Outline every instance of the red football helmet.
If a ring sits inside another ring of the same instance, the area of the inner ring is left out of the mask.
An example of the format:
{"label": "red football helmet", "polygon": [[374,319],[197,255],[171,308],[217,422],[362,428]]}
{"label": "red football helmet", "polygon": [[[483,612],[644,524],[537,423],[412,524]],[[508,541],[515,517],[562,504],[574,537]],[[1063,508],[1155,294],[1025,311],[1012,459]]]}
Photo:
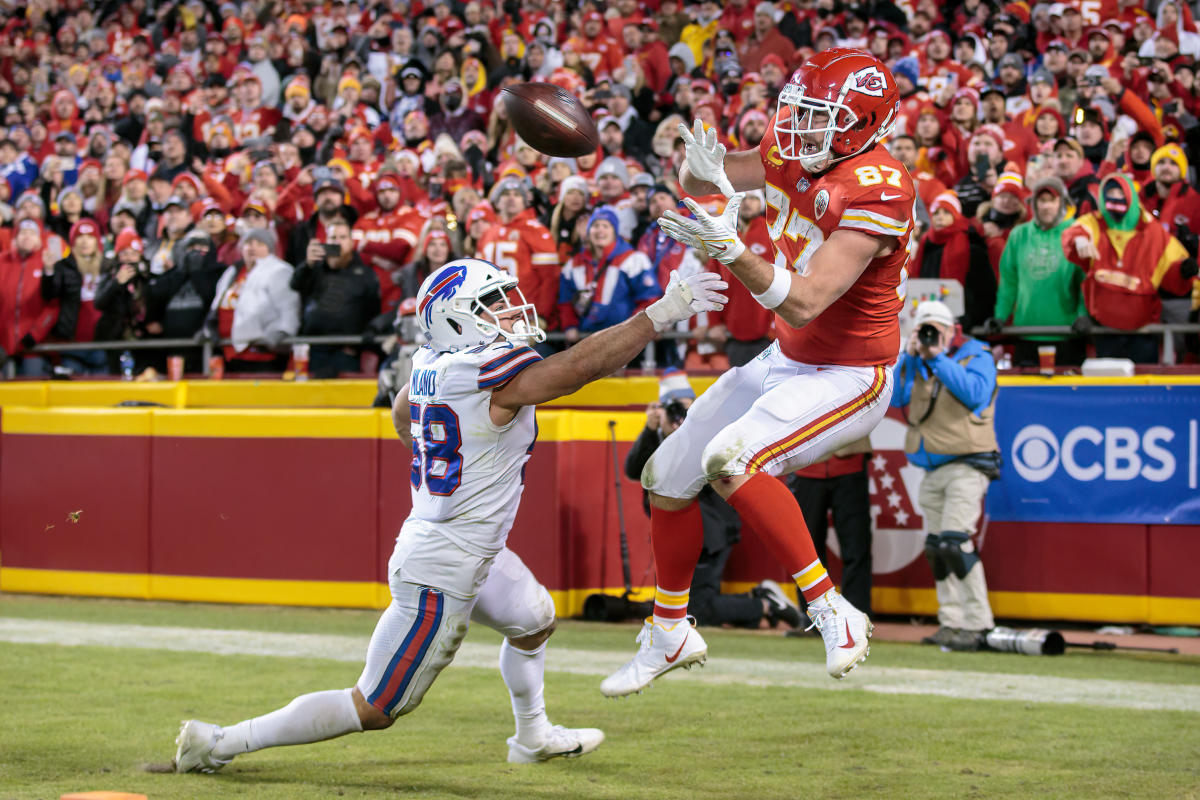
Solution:
{"label": "red football helmet", "polygon": [[[896,120],[899,96],[893,75],[881,61],[866,51],[849,48],[830,48],[815,55],[795,72],[780,94],[780,110],[775,123],[775,135],[780,157],[786,160],[798,160],[808,172],[821,172],[835,162],[862,152],[888,133]],[[820,143],[812,140],[820,136]]]}

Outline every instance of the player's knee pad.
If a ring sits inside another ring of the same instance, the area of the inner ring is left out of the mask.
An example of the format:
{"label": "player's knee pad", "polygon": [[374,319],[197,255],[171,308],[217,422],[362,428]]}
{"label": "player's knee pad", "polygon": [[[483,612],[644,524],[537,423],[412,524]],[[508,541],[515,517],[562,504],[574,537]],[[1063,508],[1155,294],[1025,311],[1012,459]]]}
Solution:
{"label": "player's knee pad", "polygon": [[556,618],[553,600],[548,590],[539,583],[536,601],[529,604],[514,621],[514,626],[511,633],[505,632],[508,639],[522,639],[548,630],[554,625]]}
{"label": "player's knee pad", "polygon": [[746,462],[745,455],[746,445],[744,437],[738,435],[733,426],[729,426],[718,433],[702,450],[701,463],[705,478],[708,481],[744,474]]}
{"label": "player's knee pad", "polygon": [[949,574],[949,569],[943,557],[939,548],[939,534],[931,533],[926,536],[924,547],[924,554],[932,569],[935,581],[941,581],[946,579]]}
{"label": "player's knee pad", "polygon": [[938,549],[941,556],[950,570],[958,579],[963,579],[980,560],[968,534],[960,531],[945,531],[938,536]]}

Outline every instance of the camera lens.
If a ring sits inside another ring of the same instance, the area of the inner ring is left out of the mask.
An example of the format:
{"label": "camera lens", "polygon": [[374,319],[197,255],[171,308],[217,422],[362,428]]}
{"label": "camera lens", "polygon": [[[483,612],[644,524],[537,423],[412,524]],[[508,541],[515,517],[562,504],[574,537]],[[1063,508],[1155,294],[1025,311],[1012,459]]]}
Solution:
{"label": "camera lens", "polygon": [[920,344],[927,347],[931,347],[937,344],[940,339],[940,332],[936,327],[930,324],[923,324],[918,330],[918,340]]}

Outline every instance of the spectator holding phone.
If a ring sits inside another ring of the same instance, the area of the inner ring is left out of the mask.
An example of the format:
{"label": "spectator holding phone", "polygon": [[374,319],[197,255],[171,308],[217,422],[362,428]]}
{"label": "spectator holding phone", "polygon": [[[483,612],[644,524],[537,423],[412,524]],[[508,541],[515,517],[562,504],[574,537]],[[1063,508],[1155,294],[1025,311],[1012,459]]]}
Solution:
{"label": "spectator holding phone", "polygon": [[[367,331],[369,322],[380,314],[381,303],[379,281],[374,271],[364,263],[354,248],[350,225],[343,220],[335,220],[325,226],[323,240],[312,239],[307,246],[304,262],[297,267],[290,281],[291,288],[300,294],[302,301],[301,334],[307,336],[332,335],[360,335]],[[343,373],[359,371],[360,348],[319,345],[311,348],[311,373],[318,378],[331,378]]]}

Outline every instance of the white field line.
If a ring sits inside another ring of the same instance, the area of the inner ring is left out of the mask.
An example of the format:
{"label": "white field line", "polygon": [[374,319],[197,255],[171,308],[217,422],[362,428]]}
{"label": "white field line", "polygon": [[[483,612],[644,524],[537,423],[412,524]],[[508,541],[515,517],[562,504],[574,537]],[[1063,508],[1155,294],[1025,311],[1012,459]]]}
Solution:
{"label": "white field line", "polygon": [[[887,694],[935,695],[962,699],[1074,704],[1120,708],[1200,712],[1200,686],[994,673],[871,666],[869,661],[840,682],[828,677],[822,664],[717,657],[711,658],[705,668],[673,673],[665,679],[694,681],[704,684],[733,684],[844,691],[862,690]],[[0,617],[0,642],[151,649],[231,655],[252,655],[362,662],[368,637],[74,622]],[[547,670],[602,677],[620,666],[633,654],[632,641],[629,654],[549,647],[547,651]],[[465,642],[452,664],[459,667],[496,668],[498,657],[497,646]]]}

